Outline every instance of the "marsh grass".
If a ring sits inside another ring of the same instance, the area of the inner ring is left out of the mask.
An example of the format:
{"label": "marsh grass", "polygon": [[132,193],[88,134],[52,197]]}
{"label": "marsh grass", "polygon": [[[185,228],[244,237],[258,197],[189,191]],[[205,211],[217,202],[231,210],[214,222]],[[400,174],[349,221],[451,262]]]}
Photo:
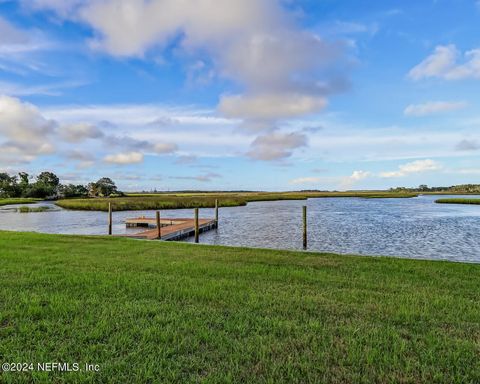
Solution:
{"label": "marsh grass", "polygon": [[62,208],[76,210],[84,210],[107,211],[109,202],[115,211],[131,210],[170,209],[195,208],[211,208],[215,206],[215,199],[218,199],[221,207],[244,206],[249,202],[260,201],[295,200],[304,200],[310,198],[347,197],[372,198],[406,198],[418,196],[414,194],[383,192],[337,192],[293,193],[289,192],[283,193],[267,193],[254,192],[250,193],[221,193],[149,194],[130,194],[129,196],[116,198],[75,199],[59,200],[56,204]]}
{"label": "marsh grass", "polygon": [[[64,209],[82,210],[107,211],[110,202],[114,210],[118,211],[131,210],[170,209],[193,208],[210,208],[215,206],[215,198],[211,197],[188,197],[166,196],[157,197],[151,196],[145,196],[141,197],[122,197],[116,198],[78,199],[60,200],[55,203]],[[237,206],[246,205],[246,201],[235,197],[227,198],[219,197],[219,205],[223,207],[232,206]]]}
{"label": "marsh grass", "polygon": [[9,198],[1,199],[0,197],[0,206],[8,205],[25,204],[31,204],[35,203],[40,200],[39,199],[31,198]]}
{"label": "marsh grass", "polygon": [[26,206],[22,206],[17,209],[17,212],[24,213],[32,213],[45,212],[51,209],[47,206],[33,207]]}
{"label": "marsh grass", "polygon": [[478,358],[480,351],[480,265],[374,257],[359,257],[283,251],[220,247],[114,238],[69,236],[0,232],[0,355],[2,361],[100,363],[99,373],[1,373],[1,383],[158,383],[475,383],[480,382]]}

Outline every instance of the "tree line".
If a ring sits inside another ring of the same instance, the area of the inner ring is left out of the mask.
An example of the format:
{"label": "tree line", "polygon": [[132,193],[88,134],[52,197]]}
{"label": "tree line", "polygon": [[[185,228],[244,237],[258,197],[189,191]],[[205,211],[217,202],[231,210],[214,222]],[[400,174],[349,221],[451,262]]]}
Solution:
{"label": "tree line", "polygon": [[101,178],[95,182],[88,183],[87,185],[61,184],[59,177],[52,172],[46,171],[32,178],[28,173],[22,172],[15,175],[10,175],[6,172],[0,173],[0,198],[17,198],[21,197],[28,198],[41,198],[52,199],[63,198],[86,197],[107,197],[120,195],[122,194],[118,189],[114,182],[110,178],[106,177]]}
{"label": "tree line", "polygon": [[446,187],[430,187],[424,184],[423,184],[415,188],[411,188],[401,187],[391,188],[390,191],[395,192],[442,192],[463,193],[480,193],[480,184],[467,184],[457,185]]}

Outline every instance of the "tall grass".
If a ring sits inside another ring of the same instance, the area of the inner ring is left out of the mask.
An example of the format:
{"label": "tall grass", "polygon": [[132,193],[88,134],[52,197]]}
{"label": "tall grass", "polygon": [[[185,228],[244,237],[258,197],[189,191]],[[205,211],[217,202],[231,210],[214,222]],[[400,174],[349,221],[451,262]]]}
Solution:
{"label": "tall grass", "polygon": [[3,199],[0,199],[0,206],[8,205],[23,204],[31,204],[36,202],[40,200],[39,199],[31,198],[7,198]]}
{"label": "tall grass", "polygon": [[249,202],[260,201],[295,200],[303,200],[311,198],[348,197],[371,198],[406,198],[418,196],[416,194],[406,193],[376,192],[308,192],[303,193],[295,192],[273,193],[231,193],[165,194],[132,194],[126,197],[113,198],[75,199],[59,200],[56,204],[64,209],[82,210],[107,211],[109,202],[115,211],[131,210],[170,209],[195,208],[211,208],[215,206],[215,200],[218,199],[221,207],[244,206]]}
{"label": "tall grass", "polygon": [[[61,200],[55,203],[59,206],[66,209],[79,210],[107,211],[110,202],[114,211],[135,210],[173,209],[192,208],[211,208],[215,206],[215,198],[211,197],[184,197],[163,196],[159,197],[125,197],[110,199],[81,199]],[[223,207],[232,206],[239,206],[246,205],[247,201],[237,198],[219,198],[219,205]]]}
{"label": "tall grass", "polygon": [[26,206],[22,206],[17,209],[17,212],[24,213],[30,213],[45,212],[51,209],[47,206],[33,207]]}

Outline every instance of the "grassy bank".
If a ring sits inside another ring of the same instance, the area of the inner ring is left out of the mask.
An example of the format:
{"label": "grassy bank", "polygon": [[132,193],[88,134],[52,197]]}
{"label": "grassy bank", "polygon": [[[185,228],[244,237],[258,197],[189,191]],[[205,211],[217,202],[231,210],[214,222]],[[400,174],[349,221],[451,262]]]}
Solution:
{"label": "grassy bank", "polygon": [[449,198],[445,199],[439,199],[435,201],[436,203],[443,204],[465,204],[480,205],[480,198],[471,199],[461,198]]}
{"label": "grassy bank", "polygon": [[4,199],[0,199],[0,206],[18,204],[31,204],[39,201],[39,199],[29,198],[8,198]]}
{"label": "grassy bank", "polygon": [[132,194],[125,197],[113,198],[107,199],[103,198],[89,199],[75,199],[59,200],[56,204],[61,207],[67,209],[104,211],[108,210],[108,202],[112,203],[114,209],[118,211],[125,210],[173,209],[190,208],[210,208],[215,206],[215,199],[219,199],[220,206],[240,206],[245,205],[249,202],[258,201],[295,200],[304,200],[308,198],[347,197],[376,198],[388,198],[413,197],[417,195],[413,194],[380,192],[372,192],[345,192],[287,193],[208,193],[150,194]]}
{"label": "grassy bank", "polygon": [[0,362],[63,362],[96,363],[100,365],[99,373],[2,373],[0,381],[7,383],[28,382],[48,383],[52,382],[125,383],[141,382],[214,383],[318,383],[476,383],[480,381],[478,358],[480,351],[480,265],[383,258],[355,257],[206,246],[179,243],[145,242],[116,238],[76,237],[0,232]]}

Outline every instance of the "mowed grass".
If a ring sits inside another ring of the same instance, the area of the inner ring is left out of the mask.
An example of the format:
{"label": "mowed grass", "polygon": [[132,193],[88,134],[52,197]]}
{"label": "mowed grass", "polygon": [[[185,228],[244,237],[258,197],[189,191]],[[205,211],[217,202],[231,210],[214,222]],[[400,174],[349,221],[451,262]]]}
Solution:
{"label": "mowed grass", "polygon": [[29,198],[9,198],[1,199],[0,197],[0,206],[18,204],[31,204],[39,201],[39,199]]}
{"label": "mowed grass", "polygon": [[99,373],[1,373],[1,383],[41,383],[338,383],[480,383],[480,265],[385,258],[343,256],[309,253],[220,247],[114,238],[66,236],[0,232],[0,362],[71,362],[101,364]]}
{"label": "mowed grass", "polygon": [[439,199],[435,201],[436,203],[445,204],[465,204],[480,205],[480,198],[469,199],[463,198],[448,198],[444,199]]}
{"label": "mowed grass", "polygon": [[246,205],[248,202],[257,201],[296,200],[304,200],[309,198],[346,197],[377,198],[393,198],[414,197],[418,195],[414,194],[385,192],[377,191],[372,191],[368,192],[311,192],[301,193],[295,192],[273,193],[249,192],[251,193],[189,193],[167,194],[131,194],[125,197],[111,198],[67,199],[59,200],[56,204],[62,208],[76,210],[84,210],[107,211],[109,202],[116,211],[130,210],[169,209],[194,208],[210,208],[215,206],[215,200],[218,199],[220,206],[226,207]]}

